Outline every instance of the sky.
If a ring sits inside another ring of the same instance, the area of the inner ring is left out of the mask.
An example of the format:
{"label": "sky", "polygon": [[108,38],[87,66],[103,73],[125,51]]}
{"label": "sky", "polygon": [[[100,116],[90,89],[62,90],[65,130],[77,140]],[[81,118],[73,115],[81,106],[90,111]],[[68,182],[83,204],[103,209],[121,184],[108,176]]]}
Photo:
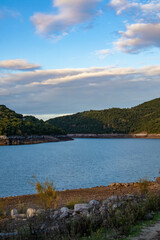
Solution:
{"label": "sky", "polygon": [[31,114],[44,119],[61,115],[74,113],[93,109],[97,110],[115,107],[119,107],[123,108],[135,106],[145,101],[160,97],[160,4],[159,0],[31,0],[0,0],[0,104],[3,104],[19,113],[26,114]]}

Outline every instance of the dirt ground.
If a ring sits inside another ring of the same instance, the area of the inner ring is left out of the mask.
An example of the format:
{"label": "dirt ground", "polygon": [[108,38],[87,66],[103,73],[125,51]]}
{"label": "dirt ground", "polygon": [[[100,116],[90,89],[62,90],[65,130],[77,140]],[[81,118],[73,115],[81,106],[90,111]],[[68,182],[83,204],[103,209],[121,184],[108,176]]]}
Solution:
{"label": "dirt ground", "polygon": [[[108,186],[92,187],[94,188],[79,189],[60,191],[56,192],[58,193],[58,203],[57,208],[64,206],[70,201],[88,202],[93,199],[101,201],[113,195],[121,196],[127,194],[140,194],[140,190],[139,185],[138,183],[126,183],[128,184],[120,183],[113,183]],[[16,208],[18,204],[23,204],[23,207],[27,208],[29,207],[36,208],[40,208],[37,195],[33,194],[34,195],[25,195],[13,197],[2,198],[1,197],[0,202],[3,201],[4,208],[6,205],[7,211],[9,211],[14,208]],[[149,191],[153,192],[157,192],[160,193],[160,178],[156,178],[158,179],[154,182],[150,182],[149,187]]]}

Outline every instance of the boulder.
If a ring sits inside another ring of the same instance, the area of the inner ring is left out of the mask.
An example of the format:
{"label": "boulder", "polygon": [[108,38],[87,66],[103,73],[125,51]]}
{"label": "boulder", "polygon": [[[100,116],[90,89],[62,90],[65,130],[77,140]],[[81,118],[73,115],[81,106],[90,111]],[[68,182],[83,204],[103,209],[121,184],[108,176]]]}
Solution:
{"label": "boulder", "polygon": [[70,211],[67,207],[62,207],[60,210],[61,216],[60,214],[60,219],[63,219],[69,217]]}
{"label": "boulder", "polygon": [[75,204],[74,209],[75,212],[82,212],[86,210],[88,211],[92,208],[90,204],[84,203],[82,204]]}
{"label": "boulder", "polygon": [[108,208],[112,206],[113,204],[118,202],[120,199],[120,197],[118,196],[112,196],[106,199],[102,202],[102,206],[104,206]]}
{"label": "boulder", "polygon": [[45,210],[43,209],[39,209],[36,211],[36,215],[40,215],[45,213]]}
{"label": "boulder", "polygon": [[17,209],[12,209],[11,212],[11,216],[12,218],[16,218],[18,214],[18,213]]}
{"label": "boulder", "polygon": [[89,203],[90,206],[91,204],[91,207],[99,208],[100,206],[100,202],[95,200],[91,200]]}
{"label": "boulder", "polygon": [[36,210],[32,208],[28,208],[27,211],[27,218],[30,218],[36,215]]}

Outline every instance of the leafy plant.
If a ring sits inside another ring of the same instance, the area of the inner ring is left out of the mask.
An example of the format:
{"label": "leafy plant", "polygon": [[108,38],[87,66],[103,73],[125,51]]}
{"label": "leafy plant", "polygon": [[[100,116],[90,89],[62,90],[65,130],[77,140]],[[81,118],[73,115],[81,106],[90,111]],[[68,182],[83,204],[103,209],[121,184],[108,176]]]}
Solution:
{"label": "leafy plant", "polygon": [[57,205],[58,197],[57,191],[56,193],[56,188],[53,183],[54,182],[47,179],[43,182],[38,181],[36,177],[34,176],[33,175],[34,180],[33,184],[37,193],[40,203],[43,207],[47,209],[53,207],[54,209]]}
{"label": "leafy plant", "polygon": [[139,180],[139,186],[138,184],[141,193],[142,195],[147,194],[149,189],[147,188],[149,188],[149,184],[150,182],[148,178],[146,177],[142,178]]}

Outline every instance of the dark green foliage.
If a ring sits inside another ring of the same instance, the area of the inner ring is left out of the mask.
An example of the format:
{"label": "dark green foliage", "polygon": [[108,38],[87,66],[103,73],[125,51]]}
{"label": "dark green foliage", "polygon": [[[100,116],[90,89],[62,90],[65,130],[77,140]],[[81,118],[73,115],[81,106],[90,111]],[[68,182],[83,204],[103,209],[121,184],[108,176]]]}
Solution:
{"label": "dark green foliage", "polygon": [[27,116],[23,117],[23,115],[15,113],[15,112],[9,109],[4,105],[0,105],[0,135],[12,136],[19,135],[27,136],[30,135],[50,135],[54,134],[57,135],[61,134],[65,134],[65,131],[61,130],[61,129],[41,120],[39,120],[36,118],[32,116]]}
{"label": "dark green foliage", "polygon": [[142,132],[153,133],[160,133],[160,98],[150,101],[129,109],[124,109],[114,108],[105,110],[95,111],[92,110],[68,116],[60,117],[48,120],[47,122],[64,129],[69,133],[91,133],[95,134],[110,133],[125,133],[123,134],[132,133],[138,133]]}

